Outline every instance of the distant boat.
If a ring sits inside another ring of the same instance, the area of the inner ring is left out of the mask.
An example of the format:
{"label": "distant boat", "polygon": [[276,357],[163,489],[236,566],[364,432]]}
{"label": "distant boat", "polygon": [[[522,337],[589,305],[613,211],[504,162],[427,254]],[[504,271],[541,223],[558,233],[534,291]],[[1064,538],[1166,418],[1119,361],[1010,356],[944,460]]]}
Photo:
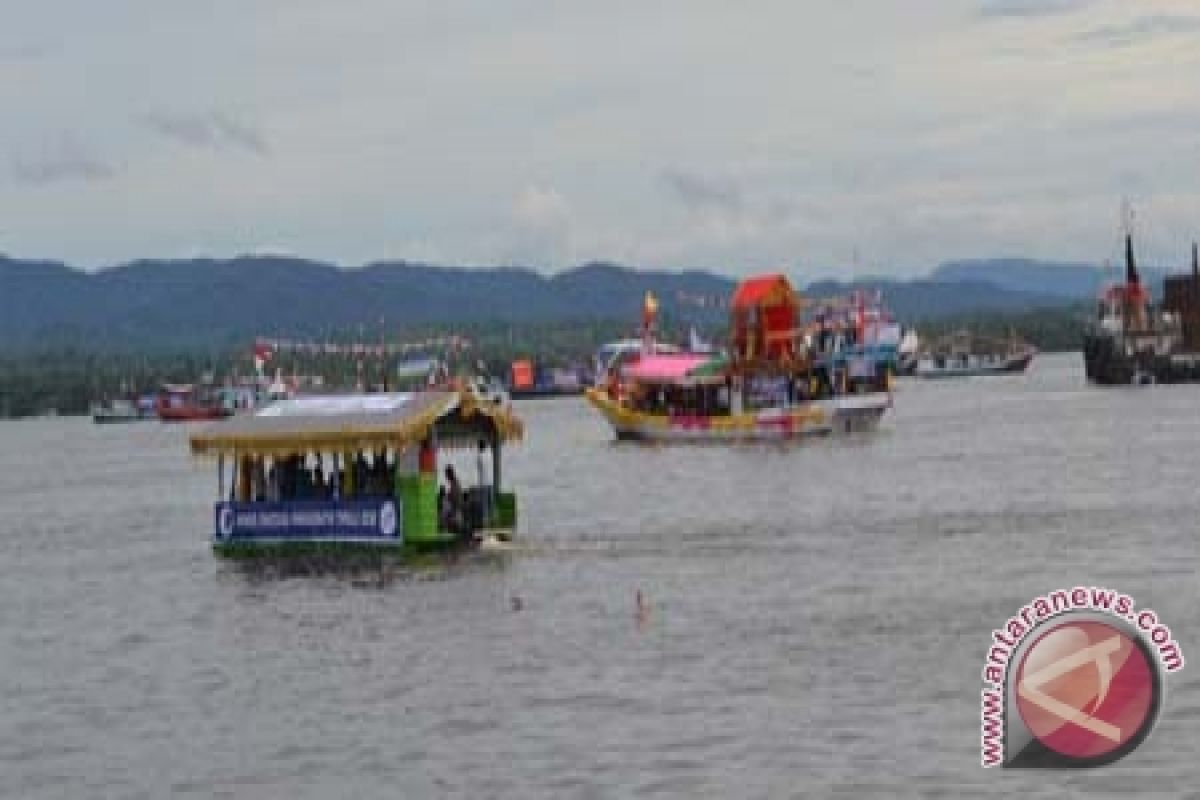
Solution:
{"label": "distant boat", "polygon": [[914,375],[920,358],[920,339],[916,331],[910,328],[904,331],[898,346],[897,359],[897,374],[907,376]]}
{"label": "distant boat", "polygon": [[210,387],[185,384],[166,384],[156,400],[156,413],[163,422],[181,422],[220,419],[232,415],[234,410],[225,406],[215,390]]}
{"label": "distant boat", "polygon": [[508,394],[513,400],[540,397],[557,397],[582,395],[589,382],[580,369],[558,368],[537,368],[532,360],[522,359],[513,362],[510,367]]}
{"label": "distant boat", "polygon": [[922,353],[915,366],[915,375],[924,378],[955,378],[980,376],[1021,374],[1026,371],[1037,352],[1035,348],[1012,337],[1006,340],[999,340],[976,336],[962,330],[934,342]]}
{"label": "distant boat", "polygon": [[146,407],[126,399],[118,399],[106,404],[98,404],[92,407],[91,411],[93,420],[96,424],[111,424],[136,422],[150,420],[155,418],[153,406]]}

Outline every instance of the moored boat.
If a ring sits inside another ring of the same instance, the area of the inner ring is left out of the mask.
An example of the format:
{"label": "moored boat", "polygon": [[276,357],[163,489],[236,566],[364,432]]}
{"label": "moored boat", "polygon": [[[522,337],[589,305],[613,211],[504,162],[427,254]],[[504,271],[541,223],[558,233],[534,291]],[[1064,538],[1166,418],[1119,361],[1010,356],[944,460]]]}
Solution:
{"label": "moored boat", "polygon": [[510,364],[507,393],[514,400],[521,399],[576,396],[582,394],[589,382],[588,377],[580,369],[540,367],[528,359],[520,359]]}
{"label": "moored boat", "polygon": [[901,339],[898,345],[897,360],[897,374],[904,376],[914,375],[920,358],[920,336],[914,329],[909,328],[903,332]]}
{"label": "moored boat", "polygon": [[1026,371],[1037,353],[1037,349],[1013,337],[1005,340],[992,339],[974,335],[963,329],[934,342],[918,357],[914,372],[916,376],[924,378],[955,378],[1019,374]]}
{"label": "moored boat", "polygon": [[[218,464],[218,498],[214,507],[213,550],[224,556],[428,549],[508,539],[516,525],[516,495],[501,488],[502,445],[522,437],[523,425],[511,412],[465,390],[312,396],[282,400],[251,414],[211,424],[190,437],[192,454],[215,457]],[[451,486],[447,502],[440,502],[437,468],[438,452],[450,447],[478,448],[478,457],[489,451],[491,463],[489,482],[464,491]],[[224,465],[233,463],[233,473],[226,487]]]}
{"label": "moored boat", "polygon": [[898,332],[879,310],[859,298],[857,303],[841,306],[836,314],[825,308],[809,325],[799,325],[800,298],[783,275],[766,275],[744,281],[733,295],[729,354],[657,353],[652,343],[656,308],[649,297],[642,316],[646,345],[641,356],[608,371],[604,385],[588,390],[588,399],[610,424],[617,438],[652,441],[745,441],[790,439],[813,435],[873,429],[891,404],[890,383],[895,367]]}
{"label": "moored boat", "polygon": [[232,415],[235,410],[222,403],[217,390],[213,387],[188,384],[166,384],[158,396],[156,404],[156,415],[164,422],[188,422],[220,419]]}
{"label": "moored boat", "polygon": [[94,423],[99,424],[116,424],[153,420],[156,416],[152,397],[147,399],[141,399],[137,401],[121,398],[115,399],[105,404],[97,404],[92,407],[91,412]]}

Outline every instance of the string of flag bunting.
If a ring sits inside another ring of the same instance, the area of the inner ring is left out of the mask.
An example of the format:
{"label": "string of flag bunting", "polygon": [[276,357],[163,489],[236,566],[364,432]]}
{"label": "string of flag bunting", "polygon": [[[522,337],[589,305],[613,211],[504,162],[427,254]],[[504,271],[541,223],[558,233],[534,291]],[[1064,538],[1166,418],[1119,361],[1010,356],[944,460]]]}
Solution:
{"label": "string of flag bunting", "polygon": [[255,340],[254,353],[256,360],[269,361],[276,353],[291,353],[312,356],[327,355],[332,356],[377,357],[393,356],[432,351],[443,351],[458,352],[471,349],[472,341],[464,336],[452,334],[417,341],[393,343],[344,342],[301,340],[282,338],[259,337]]}

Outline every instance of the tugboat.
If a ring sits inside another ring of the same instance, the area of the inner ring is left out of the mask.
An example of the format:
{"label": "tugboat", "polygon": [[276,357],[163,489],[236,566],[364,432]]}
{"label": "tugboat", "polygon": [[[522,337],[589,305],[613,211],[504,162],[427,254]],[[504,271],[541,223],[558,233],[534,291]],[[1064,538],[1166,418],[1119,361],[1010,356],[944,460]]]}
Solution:
{"label": "tugboat", "polygon": [[1200,383],[1200,257],[1193,243],[1191,274],[1167,277],[1164,286],[1164,300],[1159,308],[1152,307],[1150,293],[1142,284],[1134,257],[1132,235],[1126,234],[1126,274],[1124,283],[1107,286],[1099,297],[1096,324],[1085,334],[1083,347],[1087,380],[1098,385],[1141,385],[1159,383]]}

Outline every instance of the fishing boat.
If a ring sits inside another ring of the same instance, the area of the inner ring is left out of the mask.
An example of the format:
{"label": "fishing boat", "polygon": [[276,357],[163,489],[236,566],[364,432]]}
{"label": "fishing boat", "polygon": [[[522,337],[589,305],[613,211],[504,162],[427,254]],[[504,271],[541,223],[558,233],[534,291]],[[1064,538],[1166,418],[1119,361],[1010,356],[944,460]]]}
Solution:
{"label": "fishing boat", "polygon": [[910,376],[915,374],[920,358],[921,344],[919,335],[914,329],[910,328],[903,331],[901,339],[898,345],[897,362],[897,375]]}
{"label": "fishing boat", "polygon": [[122,398],[115,399],[107,403],[93,405],[91,411],[93,422],[97,424],[115,424],[128,423],[151,420],[155,418],[154,399],[151,397],[134,400]]}
{"label": "fishing boat", "polygon": [[933,342],[925,349],[917,360],[914,375],[923,378],[957,378],[983,376],[1020,374],[1027,370],[1037,352],[1035,348],[1012,336],[1007,339],[996,339],[975,335],[965,330],[960,330]]}
{"label": "fishing boat", "polygon": [[580,368],[550,368],[536,365],[531,359],[519,359],[510,365],[507,392],[512,399],[519,399],[578,396],[582,393],[590,381]]}
{"label": "fishing boat", "polygon": [[157,417],[164,422],[187,422],[219,419],[232,415],[234,410],[223,403],[216,388],[204,385],[182,384],[166,384],[157,397],[156,406]]}
{"label": "fishing boat", "polygon": [[1105,286],[1098,299],[1096,320],[1085,334],[1083,346],[1086,376],[1090,382],[1100,385],[1131,385],[1189,383],[1200,383],[1200,256],[1194,243],[1192,250],[1192,266],[1190,274],[1170,276],[1165,280],[1163,302],[1156,308],[1152,303],[1151,293],[1142,283],[1135,259],[1132,234],[1126,233],[1126,273],[1124,282]]}
{"label": "fishing boat", "polygon": [[823,311],[807,325],[799,325],[802,300],[783,275],[771,274],[745,280],[733,294],[730,350],[727,354],[657,353],[653,344],[657,304],[649,294],[643,308],[644,354],[607,374],[604,386],[588,390],[588,400],[610,424],[617,439],[661,442],[785,440],[807,436],[874,429],[891,403],[890,388],[899,336],[892,323],[860,297],[857,303],[841,307],[836,314]]}
{"label": "fishing boat", "polygon": [[[209,424],[189,437],[192,454],[217,459],[217,499],[213,508],[212,549],[221,556],[432,549],[508,540],[516,526],[516,495],[502,488],[502,447],[523,435],[523,425],[508,409],[486,401],[466,387],[456,390],[296,397],[274,403],[254,413]],[[491,457],[490,482],[464,491],[457,506],[440,502],[437,458],[449,448],[479,448]],[[228,484],[225,479],[225,465],[233,465]]]}

